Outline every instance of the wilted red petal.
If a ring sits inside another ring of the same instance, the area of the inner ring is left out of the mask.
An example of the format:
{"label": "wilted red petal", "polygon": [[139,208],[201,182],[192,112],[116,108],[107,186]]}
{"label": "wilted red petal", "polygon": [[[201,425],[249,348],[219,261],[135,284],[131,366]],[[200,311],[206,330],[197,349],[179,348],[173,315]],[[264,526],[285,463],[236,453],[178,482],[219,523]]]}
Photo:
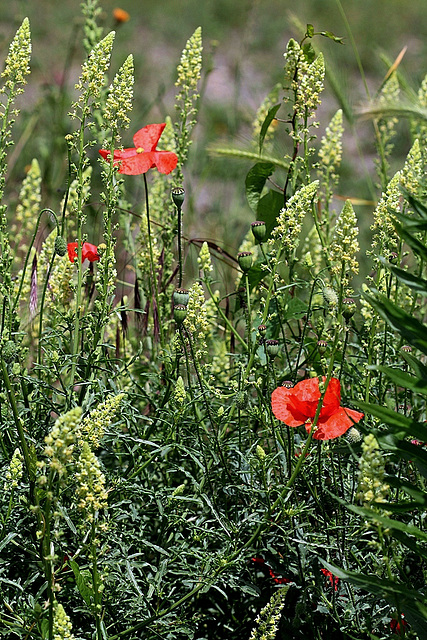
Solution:
{"label": "wilted red petal", "polygon": [[153,124],[147,125],[139,130],[133,137],[135,148],[142,148],[146,152],[150,152],[155,150],[158,142],[165,127],[167,123],[162,123],[160,124]]}
{"label": "wilted red petal", "polygon": [[77,256],[77,250],[78,244],[77,242],[67,243],[67,248],[69,259],[73,264]]}

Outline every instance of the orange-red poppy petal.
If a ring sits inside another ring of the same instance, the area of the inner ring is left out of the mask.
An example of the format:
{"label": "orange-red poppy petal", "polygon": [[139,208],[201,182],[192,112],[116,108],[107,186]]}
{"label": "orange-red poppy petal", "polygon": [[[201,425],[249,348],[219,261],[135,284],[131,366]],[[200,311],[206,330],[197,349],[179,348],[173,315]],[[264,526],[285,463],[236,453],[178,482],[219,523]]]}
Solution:
{"label": "orange-red poppy petal", "polygon": [[298,408],[295,405],[293,395],[293,389],[288,389],[284,387],[278,387],[273,391],[271,400],[273,413],[278,420],[280,420],[291,427],[296,427],[305,423],[307,419],[307,416],[299,412]]}
{"label": "orange-red poppy petal", "polygon": [[[330,440],[342,436],[354,423],[359,421],[364,416],[361,413],[340,407],[338,410],[326,419],[319,418],[318,424],[316,426],[313,439],[320,440]],[[311,425],[306,425],[307,430],[309,433],[311,429]]]}
{"label": "orange-red poppy petal", "polygon": [[125,158],[121,159],[119,169],[119,173],[127,175],[139,175],[145,173],[154,166],[152,155],[151,153],[141,153],[139,154],[135,154],[130,157]]}
{"label": "orange-red poppy petal", "polygon": [[136,149],[141,148],[146,152],[150,152],[155,150],[158,142],[163,131],[167,123],[162,123],[160,124],[153,124],[147,125],[135,133],[133,137],[134,144]]}
{"label": "orange-red poppy petal", "polygon": [[157,168],[159,172],[164,174],[168,174],[176,168],[178,160],[176,153],[165,151],[156,151],[151,154],[154,159],[154,164]]}

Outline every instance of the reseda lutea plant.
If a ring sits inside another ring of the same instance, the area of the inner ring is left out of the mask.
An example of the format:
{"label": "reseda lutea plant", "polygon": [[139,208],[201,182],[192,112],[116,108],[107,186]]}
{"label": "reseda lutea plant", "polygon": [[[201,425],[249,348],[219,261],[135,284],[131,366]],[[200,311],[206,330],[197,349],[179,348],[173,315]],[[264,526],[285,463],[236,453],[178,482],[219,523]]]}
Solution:
{"label": "reseda lutea plant", "polygon": [[[186,268],[195,244],[186,240],[186,190],[191,184],[191,135],[202,102],[198,93],[202,72],[202,33],[199,27],[185,45],[178,67],[175,112],[158,123],[139,123],[132,120],[133,58],[128,56],[111,82],[107,79],[115,34],[102,34],[97,0],[84,2],[84,59],[63,151],[70,169],[63,201],[44,203],[41,157],[32,160],[15,206],[5,183],[13,101],[26,80],[31,46],[28,20],[19,28],[5,63],[2,109],[1,202],[2,281],[0,445],[3,489],[0,504],[1,638],[77,639],[190,638],[253,640],[280,638],[389,638],[391,632],[419,639],[426,634],[425,553],[425,400],[427,392],[425,318],[425,159],[420,142],[422,123],[413,123],[414,142],[403,167],[394,177],[387,175],[396,121],[382,114],[373,126],[379,153],[378,172],[383,191],[373,212],[371,247],[363,258],[358,237],[357,193],[343,203],[338,197],[344,115],[339,108],[316,142],[316,114],[324,89],[325,60],[310,44],[314,37],[340,38],[309,26],[301,42],[291,39],[285,50],[283,82],[274,88],[255,115],[251,149],[217,148],[215,153],[255,161],[244,181],[249,205],[248,232],[232,260],[223,238],[200,243],[197,278]],[[392,73],[381,91],[380,108],[396,93],[397,77]],[[373,265],[366,283],[356,280],[362,258]],[[90,206],[91,194],[103,204],[100,221]],[[46,236],[40,232],[41,217],[53,227]],[[275,139],[287,150],[284,157],[275,156]],[[134,147],[127,146],[131,121]],[[223,269],[232,271],[232,278],[222,278]],[[223,285],[235,279],[234,290]]]}

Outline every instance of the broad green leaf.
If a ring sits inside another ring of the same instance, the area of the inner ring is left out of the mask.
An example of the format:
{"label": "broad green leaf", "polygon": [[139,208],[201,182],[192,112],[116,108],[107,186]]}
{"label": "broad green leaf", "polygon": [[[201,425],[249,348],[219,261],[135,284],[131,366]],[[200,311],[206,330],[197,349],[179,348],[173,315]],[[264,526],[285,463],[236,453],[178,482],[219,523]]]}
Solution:
{"label": "broad green leaf", "polygon": [[427,355],[427,327],[415,318],[407,313],[401,308],[390,301],[385,295],[379,294],[375,297],[371,295],[365,294],[365,297],[368,301],[386,322],[401,335],[404,340]]}
{"label": "broad green leaf", "polygon": [[262,197],[259,201],[257,212],[257,219],[266,222],[266,236],[265,241],[269,238],[273,229],[276,225],[277,217],[284,204],[284,199],[283,194],[277,191],[270,190],[267,194]]}
{"label": "broad green leaf", "polygon": [[410,390],[416,393],[419,393],[423,395],[427,395],[427,381],[424,381],[418,377],[405,372],[400,369],[382,366],[376,366],[375,370],[382,372],[396,385]]}
{"label": "broad green leaf", "polygon": [[81,572],[77,564],[74,560],[70,560],[69,562],[72,569],[75,577],[78,590],[83,599],[85,603],[89,606],[91,605],[91,599],[92,591],[87,582],[87,576]]}
{"label": "broad green leaf", "polygon": [[414,502],[418,504],[418,505],[427,506],[427,493],[416,487],[415,485],[396,476],[385,476],[385,482],[391,486],[400,490],[402,490],[413,498]]}
{"label": "broad green leaf", "polygon": [[421,202],[410,193],[401,186],[401,190],[404,195],[406,200],[410,205],[413,210],[422,218],[427,221],[427,206]]}
{"label": "broad green leaf", "polygon": [[262,191],[265,185],[266,180],[271,176],[275,169],[274,164],[259,162],[252,167],[248,173],[245,181],[246,195],[249,205],[254,213],[257,213],[257,209]]}
{"label": "broad green leaf", "polygon": [[427,229],[427,219],[422,219],[416,218],[412,215],[407,215],[393,210],[389,210],[393,217],[397,218],[407,231],[422,231]]}
{"label": "broad green leaf", "polygon": [[409,272],[389,264],[389,267],[392,272],[399,280],[401,282],[405,284],[420,295],[427,296],[427,282],[424,278],[416,276]]}
{"label": "broad green leaf", "polygon": [[279,103],[270,108],[264,121],[262,125],[259,137],[259,150],[260,154],[261,154],[264,141],[266,134],[271,123],[274,119],[278,110],[280,109],[281,103]]}
{"label": "broad green leaf", "polygon": [[394,220],[394,225],[398,234],[412,249],[416,255],[420,257],[424,260],[427,260],[427,249],[425,245],[408,231],[408,230]]}

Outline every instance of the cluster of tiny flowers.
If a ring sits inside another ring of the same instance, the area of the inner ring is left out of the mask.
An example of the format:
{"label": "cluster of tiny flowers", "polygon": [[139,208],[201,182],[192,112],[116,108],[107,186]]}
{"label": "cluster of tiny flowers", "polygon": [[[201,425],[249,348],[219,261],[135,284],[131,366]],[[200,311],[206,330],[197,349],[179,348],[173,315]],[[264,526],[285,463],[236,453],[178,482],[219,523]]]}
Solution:
{"label": "cluster of tiny flowers", "polygon": [[[413,138],[418,138],[422,140],[426,138],[427,132],[427,125],[424,119],[418,119],[412,123],[411,127],[413,135]],[[426,109],[427,107],[427,74],[423,79],[421,83],[420,87],[418,91],[418,103],[421,108]],[[424,156],[426,152],[424,148],[422,150]]]}
{"label": "cluster of tiny flowers", "polygon": [[98,0],[87,0],[81,4],[82,13],[85,19],[83,30],[84,34],[83,43],[87,55],[99,41],[102,37],[103,29],[97,25],[97,17],[101,14],[102,10],[98,5]]}
{"label": "cluster of tiny flowers", "polygon": [[[383,147],[384,158],[390,155],[393,148],[391,141],[395,134],[395,130],[398,119],[394,117],[388,117],[386,118],[381,118],[378,123],[378,127]],[[383,105],[396,104],[399,97],[400,89],[398,79],[396,73],[392,73],[382,88],[378,101],[379,105]]]}
{"label": "cluster of tiny flowers", "polygon": [[401,173],[397,172],[390,181],[378,204],[373,213],[374,223],[371,228],[374,232],[372,247],[380,252],[389,254],[394,251],[396,246],[398,246],[399,239],[396,233],[392,217],[390,210],[395,211],[400,210],[402,195],[400,189]]}
{"label": "cluster of tiny flowers", "polygon": [[340,108],[332,118],[321,140],[321,144],[318,155],[319,159],[318,168],[318,174],[322,187],[329,192],[329,182],[337,183],[338,179],[337,173],[342,159],[342,138],[344,130],[343,127],[343,116],[342,111]]}
{"label": "cluster of tiny flowers", "polygon": [[33,159],[26,175],[23,181],[19,196],[19,201],[16,209],[11,228],[11,235],[15,244],[15,248],[25,254],[28,250],[28,246],[22,242],[23,238],[27,239],[31,237],[34,231],[38,215],[40,210],[41,194],[41,176],[40,167],[37,159]]}
{"label": "cluster of tiny flowers", "polygon": [[78,428],[77,437],[82,440],[87,441],[93,449],[98,448],[100,441],[104,434],[106,429],[109,427],[113,420],[123,398],[125,394],[121,393],[116,395],[110,395],[104,402],[100,404],[81,421]]}
{"label": "cluster of tiny flowers", "polygon": [[[81,186],[79,188],[79,182],[76,178],[70,184],[66,208],[64,214],[67,220],[67,229],[70,237],[75,227],[76,215],[76,210],[78,205],[79,195],[79,190],[81,193],[81,199],[83,203],[89,198],[92,172],[92,166],[90,165],[83,169]],[[61,201],[60,210],[64,212],[65,201],[65,198]]]}
{"label": "cluster of tiny flowers", "polygon": [[200,358],[206,355],[206,340],[210,333],[210,328],[207,316],[207,310],[205,304],[205,297],[201,283],[195,282],[191,287],[189,291],[189,301],[187,307],[187,314],[184,321],[184,326],[191,334],[196,357]]}
{"label": "cluster of tiny flowers", "polygon": [[107,509],[107,500],[108,494],[105,488],[105,477],[101,470],[100,464],[97,458],[92,451],[88,443],[84,441],[81,447],[81,452],[76,465],[76,478],[77,484],[76,493],[79,499],[78,508],[84,512],[89,523],[93,522],[95,517],[95,513],[103,509]]}
{"label": "cluster of tiny flowers", "polygon": [[285,83],[292,86],[295,91],[297,85],[293,86],[291,85],[295,80],[296,71],[299,66],[300,60],[303,56],[302,51],[298,42],[291,38],[288,43],[285,53],[284,52],[285,64],[284,71]]}
{"label": "cluster of tiny flowers", "polygon": [[300,80],[297,92],[297,101],[296,105],[298,113],[302,116],[311,116],[317,108],[321,101],[319,96],[324,87],[324,82],[325,68],[323,55],[320,53],[314,61],[308,65],[305,73],[301,74]]}
{"label": "cluster of tiny flowers", "polygon": [[359,461],[359,479],[357,497],[366,507],[371,506],[373,502],[384,502],[390,486],[384,483],[385,465],[378,443],[373,434],[368,434],[364,439],[362,445],[362,455]]}
{"label": "cluster of tiny flowers", "polygon": [[73,452],[76,440],[76,434],[82,413],[81,407],[75,407],[57,419],[49,434],[45,438],[45,444],[44,455],[49,458],[48,466],[61,477],[65,476],[67,472],[67,466],[72,460]]}
{"label": "cluster of tiny flowers", "polygon": [[332,273],[339,276],[344,267],[345,270],[345,277],[346,285],[348,285],[350,275],[358,273],[359,267],[356,255],[359,250],[357,221],[351,201],[347,200],[336,223],[330,248],[330,258],[332,265],[331,269]]}
{"label": "cluster of tiny flowers", "polygon": [[15,450],[8,468],[5,474],[4,490],[7,491],[18,487],[20,479],[22,478],[23,472],[23,459],[22,455],[18,449]]}
{"label": "cluster of tiny flowers", "polygon": [[289,585],[286,585],[277,590],[270,599],[266,606],[261,611],[257,617],[256,620],[258,627],[252,630],[249,640],[275,640],[281,616],[282,610],[285,604],[285,600]]}
{"label": "cluster of tiny flowers", "polygon": [[186,392],[184,382],[182,376],[179,376],[176,382],[172,397],[173,397],[173,400],[176,404],[181,405],[185,402],[186,396]]}
{"label": "cluster of tiny flowers", "polygon": [[304,242],[302,250],[303,261],[306,267],[310,269],[314,269],[317,273],[324,267],[324,251],[315,225],[313,225],[306,236]]}
{"label": "cluster of tiny flowers", "polygon": [[404,165],[400,173],[401,184],[408,192],[416,197],[420,191],[420,184],[424,178],[424,164],[419,141],[417,138],[413,144],[409,152]]}
{"label": "cluster of tiny flowers", "polygon": [[307,214],[311,212],[312,202],[316,194],[319,183],[317,180],[300,188],[289,200],[286,207],[281,210],[277,219],[277,225],[273,231],[268,244],[273,245],[276,240],[280,239],[282,247],[289,253],[295,250],[298,245],[303,222]]}
{"label": "cluster of tiny flowers", "polygon": [[[105,75],[109,66],[110,60],[115,34],[116,33],[112,31],[94,47],[82,67],[82,73],[77,84],[75,85],[75,89],[81,93],[78,100],[74,105],[75,109],[79,106],[83,111],[83,118],[90,112],[87,103],[90,96],[96,103],[100,96],[101,90],[105,82]],[[74,111],[71,117],[77,117],[76,111]]]}
{"label": "cluster of tiny flowers", "polygon": [[49,307],[54,307],[60,310],[69,309],[73,300],[73,290],[72,286],[73,276],[75,268],[74,264],[70,262],[68,255],[65,255],[56,259],[49,281],[49,290],[52,303]]}
{"label": "cluster of tiny flowers", "polygon": [[133,56],[129,55],[115,76],[109,90],[103,114],[105,123],[116,135],[115,143],[120,144],[120,138],[117,133],[120,128],[127,129],[130,123],[129,114],[132,110],[134,74]]}
{"label": "cluster of tiny flowers", "polygon": [[60,603],[55,602],[54,605],[53,630],[53,640],[74,640],[74,635],[71,633],[72,629],[72,625],[71,621],[69,617],[66,613],[63,607]]}
{"label": "cluster of tiny flowers", "polygon": [[190,90],[197,91],[197,85],[201,76],[202,62],[202,31],[199,26],[188,40],[182,53],[180,62],[177,68],[177,72],[178,76],[175,84],[186,91]]}
{"label": "cluster of tiny flowers", "polygon": [[29,19],[25,17],[23,21],[10,45],[9,51],[5,61],[5,67],[1,75],[1,77],[6,79],[5,84],[1,91],[3,93],[7,93],[17,95],[23,92],[23,88],[16,88],[16,85],[26,85],[26,77],[30,72],[29,64],[31,56],[31,37]]}
{"label": "cluster of tiny flowers", "polygon": [[202,271],[206,274],[213,270],[209,248],[207,242],[203,242],[203,243],[198,256],[197,261],[199,268]]}
{"label": "cluster of tiny flowers", "polygon": [[[270,93],[266,97],[258,109],[252,126],[254,142],[258,143],[259,138],[263,124],[268,114],[268,112],[278,101],[280,92],[282,87],[281,83],[277,83]],[[268,144],[273,139],[275,126],[277,125],[277,121],[273,120],[270,124],[265,134],[264,141],[264,146]]]}

